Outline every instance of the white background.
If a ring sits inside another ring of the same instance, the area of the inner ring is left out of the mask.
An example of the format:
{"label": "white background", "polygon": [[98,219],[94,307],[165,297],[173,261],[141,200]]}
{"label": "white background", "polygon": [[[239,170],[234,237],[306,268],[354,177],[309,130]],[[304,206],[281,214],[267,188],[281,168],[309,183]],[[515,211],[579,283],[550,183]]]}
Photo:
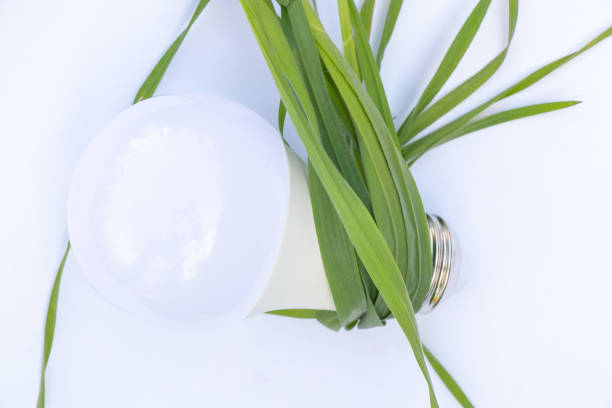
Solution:
{"label": "white background", "polygon": [[[496,108],[574,98],[585,102],[571,109],[493,128],[441,147],[413,167],[427,209],[445,216],[456,229],[464,251],[464,287],[432,314],[419,318],[423,338],[480,407],[612,407],[612,298],[610,294],[611,194],[612,40],[597,47],[537,85]],[[43,325],[50,285],[66,242],[65,205],[70,174],[84,146],[107,120],[128,105],[147,72],[187,21],[196,0],[68,0],[28,2],[5,0],[0,4],[0,373],[0,408],[34,407],[38,387]],[[142,320],[114,309],[97,295],[70,258],[62,285],[55,346],[48,371],[48,407],[333,407],[426,407],[426,390],[405,338],[394,323],[376,330],[333,333],[312,322],[261,316],[225,329]],[[237,1],[214,0],[193,29],[159,89],[159,93],[210,92],[232,97],[257,111],[275,124],[278,95]],[[459,110],[464,111],[539,66],[578,47],[612,23],[612,3],[608,0],[572,1],[522,1],[514,44],[499,74]],[[430,76],[475,1],[438,0],[430,2],[406,1],[382,71],[394,115],[401,120]],[[503,47],[507,28],[506,1],[494,0],[477,40],[448,85],[454,85],[478,69]],[[319,1],[327,25],[336,34],[333,1]],[[436,377],[435,382],[442,408],[456,405]]]}

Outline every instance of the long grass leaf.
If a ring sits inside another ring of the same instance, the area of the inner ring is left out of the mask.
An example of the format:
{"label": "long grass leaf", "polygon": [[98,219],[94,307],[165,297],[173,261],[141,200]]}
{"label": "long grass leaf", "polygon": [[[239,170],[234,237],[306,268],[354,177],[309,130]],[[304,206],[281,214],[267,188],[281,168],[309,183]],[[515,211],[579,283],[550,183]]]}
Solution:
{"label": "long grass leaf", "polygon": [[558,102],[553,102],[530,105],[522,107],[499,112],[472,122],[460,129],[444,141],[449,141],[464,135],[486,128],[507,122],[519,119],[567,108],[575,105],[581,103],[580,101],[562,101]]}
{"label": "long grass leaf", "polygon": [[306,102],[301,99],[307,96],[301,79],[297,74],[297,68],[291,51],[275,14],[258,6],[256,0],[240,0],[291,118],[303,142],[313,167],[319,176],[361,260],[401,326],[414,352],[415,358],[425,377],[429,387],[431,406],[438,407],[426,364],[412,306],[400,272],[388,246],[367,209],[339,172],[321,145],[316,128],[312,126],[303,107]]}
{"label": "long grass leaf", "polygon": [[[209,2],[209,0],[200,0],[187,26],[160,59],[152,71],[145,80],[138,91],[133,101],[135,103],[152,97],[160,83],[168,67],[190,29]],[[59,292],[59,288],[65,263],[71,247],[70,241],[68,241],[65,253],[56,274],[51,294],[47,313],[46,320],[41,378],[37,404],[37,408],[45,408],[45,374],[52,347],[55,329],[55,325]]]}
{"label": "long grass leaf", "polygon": [[515,94],[529,87],[560,67],[587,51],[612,35],[612,26],[605,30],[584,46],[578,50],[548,64],[537,70],[504,91],[497,98],[500,100]]}
{"label": "long grass leaf", "polygon": [[[353,125],[354,133],[353,137],[359,147],[359,154],[369,189],[371,207],[378,226],[391,249],[399,268],[405,275],[407,270],[406,255],[406,231],[402,214],[401,204],[393,180],[385,163],[385,158],[379,148],[364,149],[364,144],[360,141],[360,132],[371,134],[371,129],[365,130],[362,121],[359,133]],[[331,94],[335,96],[335,104],[339,110],[348,116],[348,121],[355,124],[347,106],[333,79],[327,84]],[[379,316],[384,317],[389,314],[389,310],[381,297],[376,297],[376,303]],[[343,4],[348,13],[348,28],[352,30],[351,23],[350,9],[347,3],[340,0],[339,7]],[[355,76],[359,69],[352,70]],[[346,66],[351,69],[350,63]]]}
{"label": "long grass leaf", "polygon": [[322,310],[316,309],[280,309],[278,310],[274,310],[266,312],[267,314],[276,315],[294,318],[305,319],[316,319],[320,312],[329,312],[333,313],[333,311]]}
{"label": "long grass leaf", "polygon": [[432,367],[442,381],[446,386],[451,393],[460,404],[464,408],[473,408],[474,406],[458,384],[444,367],[426,346],[423,345],[425,354]]}
{"label": "long grass leaf", "polygon": [[[351,142],[358,143],[358,137],[351,121],[350,115],[338,90],[329,75],[326,75],[330,96],[338,114],[338,124],[345,138]],[[361,262],[359,262],[360,270],[367,300],[376,299],[378,295],[378,291],[365,270]],[[361,167],[362,162],[359,151],[354,146],[354,153],[356,161]],[[388,315],[389,311],[385,306],[377,316],[382,317]],[[363,201],[368,209],[372,208],[371,202],[368,191],[367,201]],[[363,318],[368,318],[369,309]]]}
{"label": "long grass leaf", "polygon": [[286,317],[302,319],[315,319],[331,330],[338,331],[341,327],[335,311],[311,309],[282,309],[267,312],[267,314],[276,315]]}
{"label": "long grass leaf", "polygon": [[[561,102],[557,102],[537,104],[504,111],[471,122],[448,134],[448,136],[440,139],[433,147],[443,144],[470,133],[499,124],[514,120],[571,107],[579,103],[578,101],[565,101]],[[422,152],[425,147],[431,142],[427,139],[419,139],[405,148],[411,148],[413,152]],[[410,151],[406,150],[406,157],[412,164],[419,156],[410,156]]]}
{"label": "long grass leaf", "polygon": [[279,102],[278,115],[278,129],[282,137],[283,136],[284,138],[284,127],[286,116],[286,109],[282,101]]}
{"label": "long grass leaf", "polygon": [[369,39],[371,34],[371,30],[372,26],[374,10],[375,6],[375,0],[364,0],[361,6],[360,11],[360,15],[367,33]]}
{"label": "long grass leaf", "polygon": [[355,42],[359,64],[359,69],[362,75],[367,90],[389,128],[392,133],[396,133],[391,112],[377,64],[368,41],[368,34],[353,0],[338,0],[340,4],[344,4],[349,11],[349,20],[355,32]]}
{"label": "long grass leaf", "polygon": [[45,382],[46,370],[50,356],[55,332],[60,285],[63,272],[71,246],[69,241],[55,277],[49,301],[44,332],[44,339],[43,356],[40,380],[40,384],[37,404],[37,408],[45,408]]}
{"label": "long grass leaf", "polygon": [[[389,167],[377,170],[383,184],[386,178],[385,171],[389,172],[396,191],[400,198],[401,212],[407,229],[404,238],[407,244],[404,255],[410,254],[406,282],[412,289],[410,293],[416,309],[419,308],[426,294],[431,278],[432,266],[427,221],[418,190],[410,172],[403,162],[397,144],[397,140],[386,125],[374,103],[334,44],[324,30],[315,13],[310,11],[307,15],[324,64],[337,86],[350,112],[367,154],[362,154],[362,160],[366,169],[368,165],[379,166],[384,163]],[[376,185],[369,183],[371,192]]]}
{"label": "long grass leaf", "polygon": [[365,329],[383,326],[385,325],[385,321],[381,319],[375,306],[370,297],[367,297],[367,307],[366,312],[361,318],[358,323],[358,328]]}
{"label": "long grass leaf", "polygon": [[403,130],[411,124],[412,120],[425,109],[438,93],[450,77],[467,51],[480,27],[491,3],[491,0],[480,0],[474,8],[462,26],[452,42],[433,76],[422,93],[416,104],[405,121],[406,125],[401,126]]}
{"label": "long grass leaf", "polygon": [[328,143],[331,148],[330,154],[334,157],[342,174],[365,203],[367,202],[367,189],[347,139],[342,134],[341,125],[329,92],[322,66],[320,62],[319,55],[302,7],[299,1],[295,1],[287,7],[292,38],[295,42],[295,47],[298,57],[298,63],[301,67],[306,77],[306,86],[310,89],[315,108],[319,114],[322,138]]}
{"label": "long grass leaf", "polygon": [[310,167],[308,176],[313,213],[320,251],[326,275],[331,291],[339,322],[345,328],[360,318],[367,310],[366,294],[361,279],[359,271],[358,260],[354,249],[326,191],[315,171]]}
{"label": "long grass leaf", "polygon": [[189,31],[197,19],[209,2],[209,0],[200,0],[187,26],[179,35],[165,52],[146,79],[137,93],[133,102],[136,103],[140,101],[151,97],[154,93],[178,50],[182,44]]}
{"label": "long grass leaf", "polygon": [[478,115],[495,103],[519,92],[527,88],[536,83],[554,71],[599,43],[612,35],[612,27],[609,27],[580,49],[543,66],[525,77],[475,108],[436,130],[407,145],[402,148],[403,153],[406,160],[412,163],[429,150],[445,142],[448,138],[452,138],[455,133],[465,126]]}
{"label": "long grass leaf", "polygon": [[403,122],[398,131],[398,136],[401,144],[405,144],[426,128],[443,116],[472,94],[491,78],[498,70],[504,62],[513,38],[516,26],[518,14],[518,0],[509,0],[508,5],[509,12],[508,35],[506,46],[488,63],[483,68],[456,87],[415,117],[411,115]]}
{"label": "long grass leaf", "polygon": [[[390,180],[380,183],[372,179],[372,175],[375,171],[372,161],[364,155],[364,166],[371,181],[369,182],[375,217],[380,228],[391,247],[400,270],[407,271],[406,257],[407,243],[403,237],[406,232],[406,228],[400,228],[402,219],[399,210],[394,208],[395,201],[391,202],[388,200],[392,193],[385,192],[385,184],[388,191],[393,189]],[[368,41],[368,37],[361,17],[358,13],[353,0],[339,0],[339,4],[343,4],[348,11],[351,25],[355,33],[356,47],[359,64],[359,70],[362,74],[367,91],[384,119],[389,131],[395,135],[395,131],[390,109],[379,73],[377,64]],[[360,327],[367,327],[370,323],[377,324],[377,317],[386,317],[389,313],[388,308],[381,296],[375,296],[374,310],[378,313],[376,318],[372,317],[360,323]],[[413,277],[408,272],[403,273],[407,282]],[[370,130],[362,127],[361,131],[369,134]],[[373,161],[382,163],[382,157]]]}
{"label": "long grass leaf", "polygon": [[[320,249],[337,312],[341,325],[347,328],[366,312],[366,296],[359,271],[357,257],[348,237],[315,171],[309,171],[313,211]],[[322,125],[320,130],[322,139],[327,140],[331,148],[330,156],[334,157],[341,173],[357,193],[367,191],[349,144],[340,131],[341,119],[335,112],[329,93],[317,50],[302,6],[299,1],[294,1],[286,8],[298,56],[306,76],[306,84],[309,88]]]}
{"label": "long grass leaf", "polygon": [[403,0],[390,0],[388,8],[386,14],[381,37],[378,47],[376,58],[377,63],[380,67],[384,56],[385,51],[393,33],[401,8]]}
{"label": "long grass leaf", "polygon": [[357,75],[361,77],[355,46],[355,43],[351,23],[350,11],[348,7],[348,3],[344,0],[338,0],[337,3],[342,39],[343,48],[345,57]]}

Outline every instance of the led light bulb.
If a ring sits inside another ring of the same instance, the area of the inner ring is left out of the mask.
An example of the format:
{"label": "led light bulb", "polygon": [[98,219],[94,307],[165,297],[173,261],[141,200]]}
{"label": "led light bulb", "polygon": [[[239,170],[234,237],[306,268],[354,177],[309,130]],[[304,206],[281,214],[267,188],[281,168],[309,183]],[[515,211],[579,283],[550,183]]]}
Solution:
{"label": "led light bulb", "polygon": [[[100,294],[119,308],[139,313],[153,313],[170,319],[215,321],[238,318],[275,309],[300,308],[333,310],[334,306],[322,263],[315,231],[304,163],[285,145],[277,131],[262,118],[243,106],[216,95],[156,97],[139,103],[123,111],[94,138],[79,161],[72,180],[68,205],[68,226],[74,254],[85,276]],[[427,302],[433,308],[443,293],[450,270],[438,267]],[[435,265],[446,265],[440,257],[451,252],[434,250],[443,235],[431,234]]]}
{"label": "led light bulb", "polygon": [[[299,256],[305,266],[296,270],[295,284],[302,286],[286,291],[288,296],[307,289],[321,293],[313,298],[310,306],[329,308],[329,292],[316,242],[299,238],[286,243],[284,238],[296,232],[290,228],[305,228],[305,233],[315,235],[303,165],[285,146],[277,131],[262,118],[241,105],[216,96],[163,96],[138,103],[116,117],[90,142],[75,171],[69,195],[68,226],[74,254],[84,274],[101,295],[120,308],[145,312],[152,311],[168,318],[182,320],[222,319],[232,315],[245,316],[252,310],[265,290],[276,268],[288,269],[286,256]],[[274,299],[283,307],[282,299]]]}

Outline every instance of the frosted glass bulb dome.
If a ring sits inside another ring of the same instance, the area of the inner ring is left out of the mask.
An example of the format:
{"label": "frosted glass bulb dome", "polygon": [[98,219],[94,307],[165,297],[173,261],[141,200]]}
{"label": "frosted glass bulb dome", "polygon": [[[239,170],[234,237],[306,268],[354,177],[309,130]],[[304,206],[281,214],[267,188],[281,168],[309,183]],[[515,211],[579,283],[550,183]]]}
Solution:
{"label": "frosted glass bulb dome", "polygon": [[68,225],[74,253],[84,274],[101,295],[120,308],[155,312],[171,319],[190,320],[225,318],[230,315],[244,316],[253,308],[264,289],[276,264],[287,223],[290,189],[289,161],[283,142],[276,130],[263,119],[243,106],[216,96],[163,96],[141,102],[122,112],[95,137],[85,151],[75,171],[69,195]]}

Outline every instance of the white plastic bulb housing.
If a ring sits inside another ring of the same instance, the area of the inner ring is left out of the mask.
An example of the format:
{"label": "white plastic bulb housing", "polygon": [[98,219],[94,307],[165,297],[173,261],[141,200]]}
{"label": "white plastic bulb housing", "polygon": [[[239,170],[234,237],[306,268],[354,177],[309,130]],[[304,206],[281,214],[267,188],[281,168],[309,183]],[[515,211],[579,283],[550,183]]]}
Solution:
{"label": "white plastic bulb housing", "polygon": [[153,313],[176,320],[212,320],[244,317],[252,313],[287,308],[333,309],[333,303],[321,261],[312,215],[304,165],[284,144],[278,132],[262,118],[245,107],[217,96],[158,96],[139,103],[120,113],[93,139],[82,156],[73,175],[68,202],[68,227],[74,255],[87,279],[102,296],[118,307],[136,312]]}

